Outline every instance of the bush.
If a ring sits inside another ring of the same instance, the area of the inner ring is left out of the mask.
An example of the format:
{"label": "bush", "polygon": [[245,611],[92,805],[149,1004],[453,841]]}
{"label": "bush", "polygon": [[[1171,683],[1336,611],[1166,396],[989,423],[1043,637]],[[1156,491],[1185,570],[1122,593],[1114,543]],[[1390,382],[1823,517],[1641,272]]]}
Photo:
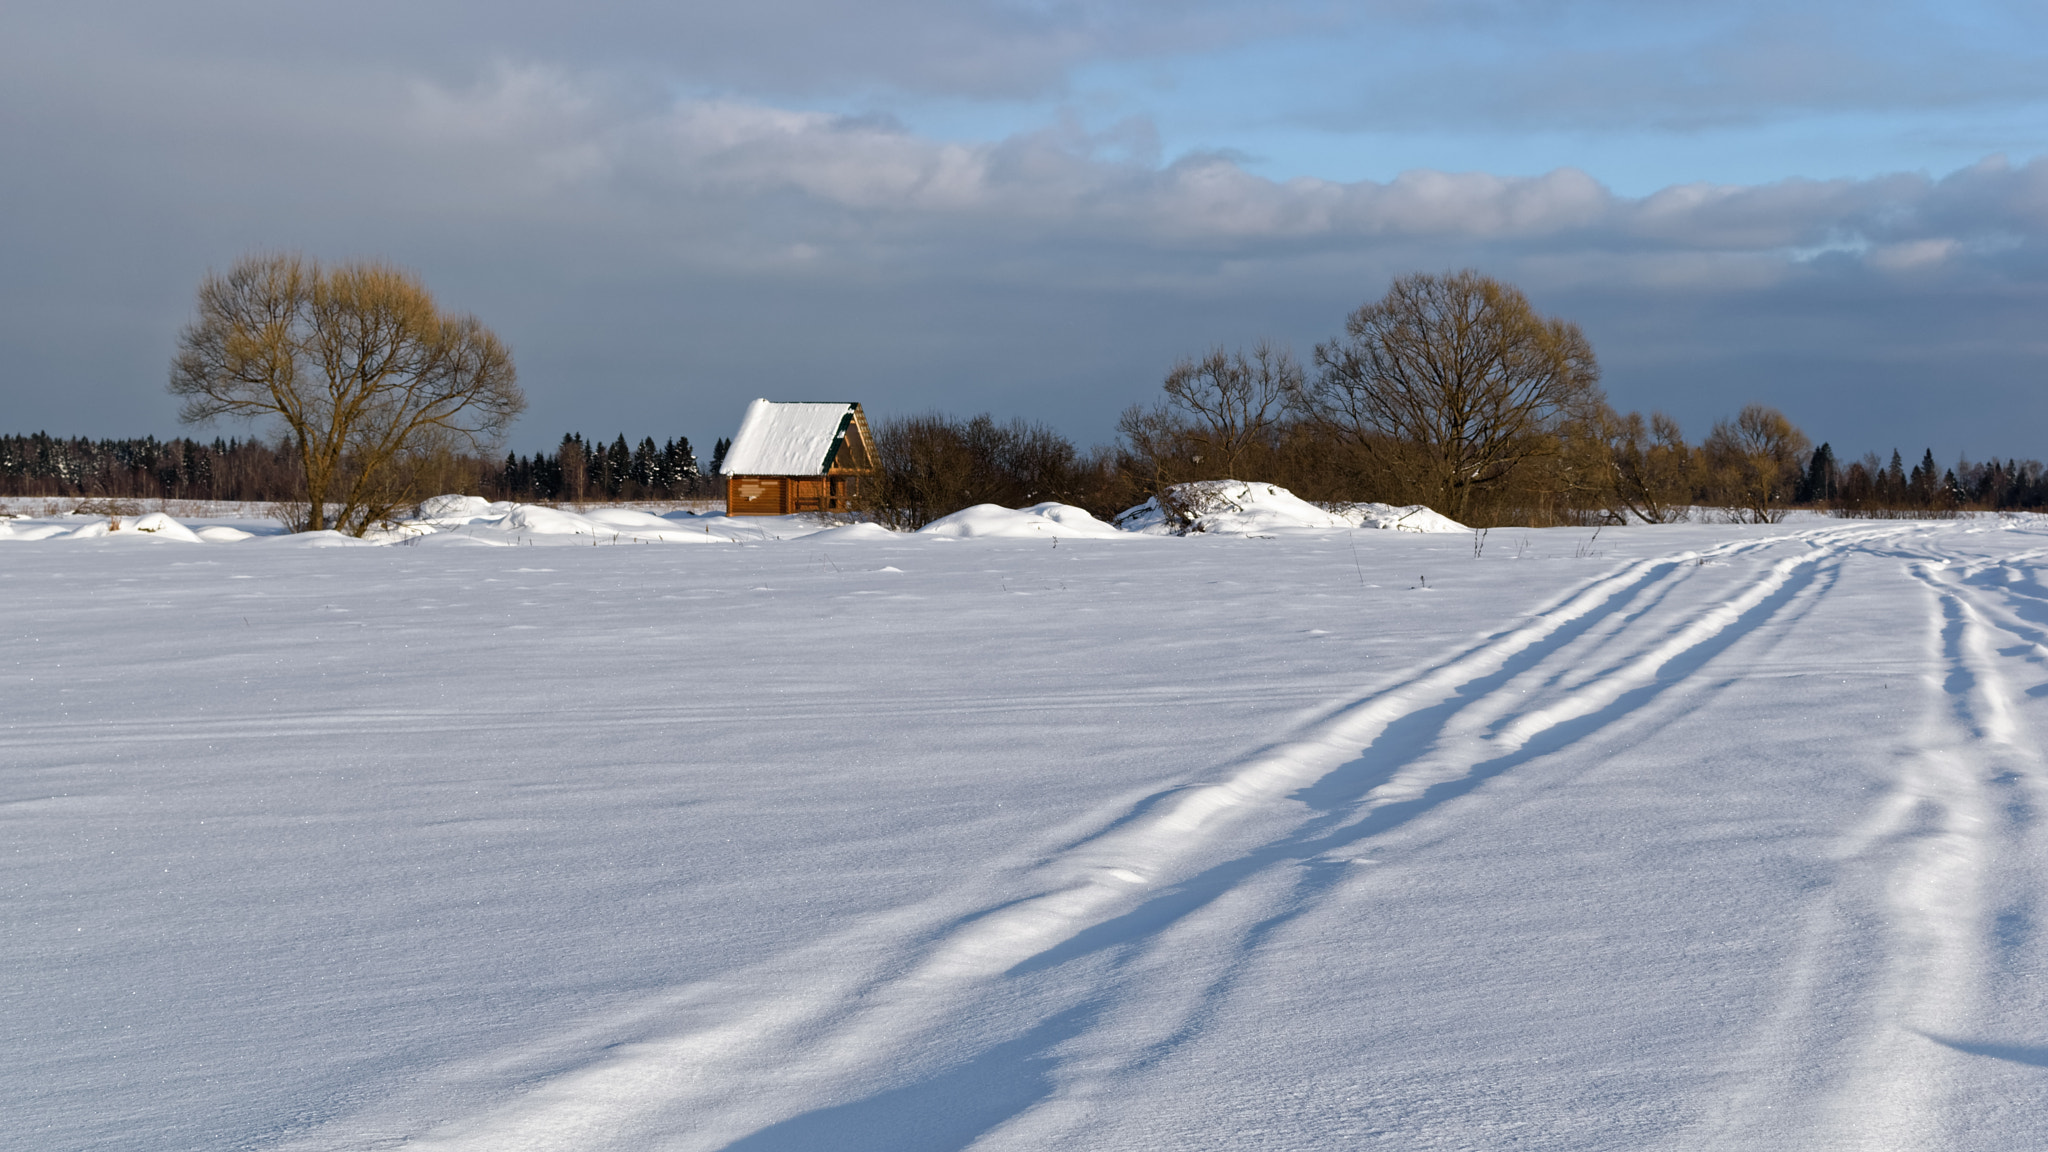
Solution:
{"label": "bush", "polygon": [[914,530],[955,511],[985,502],[1015,508],[1048,501],[1079,505],[1101,516],[1117,510],[1105,506],[1115,500],[1109,481],[1113,470],[1101,453],[1082,457],[1068,440],[1047,427],[1018,420],[999,425],[988,413],[964,420],[932,413],[883,422],[876,434],[880,471],[874,483],[864,488],[861,509],[888,527]]}

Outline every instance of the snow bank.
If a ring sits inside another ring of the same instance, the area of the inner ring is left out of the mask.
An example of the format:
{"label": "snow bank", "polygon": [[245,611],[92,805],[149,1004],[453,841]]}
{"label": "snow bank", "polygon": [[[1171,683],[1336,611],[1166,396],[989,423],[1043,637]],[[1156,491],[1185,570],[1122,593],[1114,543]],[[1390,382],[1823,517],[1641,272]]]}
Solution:
{"label": "snow bank", "polygon": [[1115,527],[1097,519],[1083,509],[1055,502],[1045,502],[1022,509],[1011,509],[992,504],[976,505],[936,520],[920,530],[919,534],[943,538],[997,537],[1002,538],[1086,537],[1113,538],[1126,535]]}
{"label": "snow bank", "polygon": [[[1223,534],[1269,534],[1276,530],[1330,530],[1361,526],[1423,532],[1464,532],[1466,528],[1421,506],[1362,504],[1323,509],[1271,484],[1219,481],[1180,485],[1106,523],[1077,507],[1048,501],[1021,510],[982,504],[936,520],[921,533],[935,538],[1120,537],[1135,532],[1154,535]],[[738,518],[681,511],[663,514],[623,508],[595,508],[580,512],[540,505],[488,501],[476,496],[445,494],[420,501],[415,517],[350,543],[397,545],[455,533],[489,543],[570,543],[575,536],[620,543],[722,543],[795,539],[810,536],[841,541],[893,539],[898,535],[875,525],[832,525],[813,515]],[[0,518],[0,540],[129,538],[132,532],[182,542],[220,544],[275,537],[266,523],[244,521],[253,531],[154,512],[114,523],[103,517]],[[323,546],[302,538],[301,546]]]}
{"label": "snow bank", "polygon": [[29,541],[41,540],[69,534],[70,530],[63,526],[44,523],[32,523],[17,524],[0,520],[0,540]]}
{"label": "snow bank", "polygon": [[354,537],[336,530],[322,530],[281,534],[273,537],[260,538],[258,542],[267,546],[281,548],[310,549],[367,547],[379,547],[384,543],[377,540]]}
{"label": "snow bank", "polygon": [[156,535],[161,538],[193,543],[202,543],[202,538],[184,525],[162,512],[153,512],[145,515],[127,526],[135,531]]}
{"label": "snow bank", "polygon": [[609,528],[638,531],[651,531],[673,530],[676,526],[674,522],[652,513],[628,509],[598,509],[582,514],[590,521]]}
{"label": "snow bank", "polygon": [[574,535],[629,538],[638,541],[656,541],[694,543],[726,543],[725,538],[709,534],[701,528],[686,528],[675,521],[644,512],[620,509],[599,509],[585,514],[537,505],[522,504],[504,506],[507,510],[496,516],[478,517],[465,522],[469,530],[481,529],[526,536]]}
{"label": "snow bank", "polygon": [[1269,534],[1277,530],[1373,528],[1423,532],[1464,532],[1470,529],[1421,505],[1400,507],[1374,503],[1343,505],[1331,510],[1302,500],[1283,487],[1265,483],[1222,480],[1172,485],[1153,498],[1119,514],[1113,521],[1121,530],[1156,535],[1225,534],[1230,535]]}
{"label": "snow bank", "polygon": [[1224,534],[1247,534],[1281,528],[1349,528],[1352,522],[1302,500],[1283,488],[1270,484],[1223,480],[1175,485],[1115,517],[1115,524],[1125,530],[1155,535]]}
{"label": "snow bank", "polygon": [[[726,543],[736,538],[772,538],[763,526],[738,525],[722,517],[697,517],[685,512],[666,517],[632,509],[600,508],[580,513],[538,505],[488,501],[476,496],[445,494],[420,501],[414,517],[391,525],[381,525],[360,539],[333,533],[277,533],[269,520],[244,521],[246,529],[158,512],[118,517],[62,515],[44,518],[0,517],[0,540],[11,541],[160,538],[189,543],[225,544],[260,539],[302,547],[408,544],[458,535],[485,544],[532,544],[538,538],[594,537],[604,542]],[[798,530],[774,535],[780,537],[818,531],[823,526],[813,516],[791,526]]]}
{"label": "snow bank", "polygon": [[1380,503],[1361,503],[1340,506],[1334,511],[1361,527],[1422,533],[1464,533],[1472,531],[1470,527],[1434,511],[1423,505],[1394,506]]}
{"label": "snow bank", "polygon": [[[487,515],[493,511],[493,503],[480,497],[456,494],[444,494],[421,501],[418,506],[418,519],[431,520],[469,518]],[[498,511],[502,511],[504,506],[499,506]]]}
{"label": "snow bank", "polygon": [[482,521],[489,526],[501,530],[545,535],[554,534],[594,534],[597,530],[594,522],[583,516],[539,505],[519,505],[503,515]]}

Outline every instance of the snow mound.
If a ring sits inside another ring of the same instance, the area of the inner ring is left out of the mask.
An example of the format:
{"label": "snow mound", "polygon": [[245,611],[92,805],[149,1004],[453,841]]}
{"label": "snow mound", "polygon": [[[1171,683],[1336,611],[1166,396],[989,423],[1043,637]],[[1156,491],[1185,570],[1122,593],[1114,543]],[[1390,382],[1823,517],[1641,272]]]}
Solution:
{"label": "snow mound", "polygon": [[263,538],[259,542],[269,547],[293,549],[309,549],[375,547],[380,546],[377,541],[354,537],[335,530],[322,530],[287,533],[273,537]]}
{"label": "snow mound", "polygon": [[539,505],[521,504],[502,515],[486,522],[489,526],[502,530],[544,535],[598,534],[601,530],[609,534],[610,528],[600,529],[596,523],[585,516]]}
{"label": "snow mound", "polygon": [[480,497],[456,494],[445,494],[422,500],[418,505],[417,518],[426,520],[468,518],[486,515],[492,511],[492,503]]}
{"label": "snow mound", "polygon": [[1277,528],[1339,529],[1354,527],[1356,522],[1295,497],[1288,489],[1263,483],[1222,480],[1171,485],[1149,500],[1117,515],[1114,522],[1124,530],[1156,535],[1225,534],[1241,535],[1267,532]]}
{"label": "snow mound", "polygon": [[1231,535],[1269,534],[1279,530],[1322,530],[1364,527],[1422,532],[1465,532],[1469,529],[1421,505],[1400,507],[1374,503],[1352,504],[1329,509],[1303,500],[1284,488],[1267,483],[1220,480],[1172,485],[1142,504],[1121,512],[1113,521],[1120,529],[1154,535],[1218,534]]}
{"label": "snow mound", "polygon": [[659,541],[692,543],[725,542],[724,538],[708,535],[702,530],[685,529],[674,521],[643,512],[620,509],[600,509],[581,514],[539,505],[493,505],[499,515],[471,519],[465,523],[472,529],[488,529],[521,535],[541,536],[584,535],[596,537],[629,539],[635,542]]}
{"label": "snow mound", "polygon": [[202,538],[185,526],[162,512],[153,512],[143,516],[130,525],[135,531],[157,535],[162,538],[194,543],[200,543]]}
{"label": "snow mound", "polygon": [[1362,527],[1422,533],[1468,533],[1473,529],[1422,505],[1395,506],[1378,503],[1361,503],[1341,506],[1335,511]]}
{"label": "snow mound", "polygon": [[61,525],[31,523],[18,526],[5,522],[0,522],[0,539],[8,539],[22,541],[32,541],[67,535],[71,530]]}
{"label": "snow mound", "polygon": [[1083,537],[1112,538],[1125,535],[1115,527],[1097,519],[1083,509],[1055,502],[1045,502],[1023,509],[1011,509],[992,504],[976,505],[931,522],[918,534],[946,538],[990,537],[1005,538]]}
{"label": "snow mound", "polygon": [[635,530],[673,530],[677,527],[674,521],[648,512],[626,509],[596,509],[583,514],[587,519],[609,528]]}
{"label": "snow mound", "polygon": [[229,543],[252,538],[254,534],[231,527],[218,525],[195,529],[195,535],[204,542]]}

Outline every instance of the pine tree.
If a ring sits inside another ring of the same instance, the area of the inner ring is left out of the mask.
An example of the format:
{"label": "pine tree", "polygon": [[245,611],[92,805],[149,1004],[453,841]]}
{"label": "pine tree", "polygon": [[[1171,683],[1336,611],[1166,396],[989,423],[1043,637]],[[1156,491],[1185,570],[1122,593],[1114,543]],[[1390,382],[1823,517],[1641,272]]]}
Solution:
{"label": "pine tree", "polygon": [[662,486],[659,481],[659,460],[655,443],[651,437],[645,437],[633,452],[628,476],[641,495],[652,494]]}
{"label": "pine tree", "polygon": [[611,447],[603,453],[604,469],[602,488],[609,499],[619,499],[629,477],[631,464],[631,453],[622,432],[617,437]]}
{"label": "pine tree", "polygon": [[1908,484],[1908,494],[1910,502],[1919,507],[1929,507],[1933,505],[1938,486],[1938,468],[1929,449],[1921,462],[1913,467]]}
{"label": "pine tree", "polygon": [[561,477],[557,493],[557,499],[578,503],[583,501],[589,483],[591,463],[588,458],[581,434],[572,433],[564,436],[557,453],[557,464]]}
{"label": "pine tree", "polygon": [[687,437],[680,437],[670,443],[665,452],[676,483],[683,485],[699,476],[699,467],[692,447]]}
{"label": "pine tree", "polygon": [[1880,498],[1885,506],[1895,508],[1904,504],[1907,493],[1907,480],[1900,452],[1895,448],[1890,462],[1882,474]]}
{"label": "pine tree", "polygon": [[1795,497],[1795,502],[1805,504],[1831,504],[1836,498],[1839,487],[1839,471],[1830,444],[1825,442],[1814,451],[1805,475],[1802,479]]}

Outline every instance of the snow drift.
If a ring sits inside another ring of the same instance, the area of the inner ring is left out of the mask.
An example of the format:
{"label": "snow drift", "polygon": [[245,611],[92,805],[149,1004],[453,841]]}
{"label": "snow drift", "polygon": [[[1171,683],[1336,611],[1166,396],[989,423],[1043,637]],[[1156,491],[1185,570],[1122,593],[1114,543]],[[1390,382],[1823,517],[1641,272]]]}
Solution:
{"label": "snow drift", "polygon": [[511,506],[506,504],[496,505],[480,497],[456,494],[445,494],[422,500],[417,507],[417,518],[423,520],[464,519],[488,515],[494,510],[502,512]]}
{"label": "snow drift", "polygon": [[1352,521],[1360,527],[1422,533],[1461,533],[1473,531],[1470,527],[1438,513],[1424,505],[1395,506],[1381,503],[1359,503],[1339,506],[1335,513]]}
{"label": "snow drift", "polygon": [[477,498],[438,497],[421,505],[424,513],[430,506],[453,513],[442,517],[424,518],[418,524],[439,534],[458,530],[475,538],[489,540],[499,536],[521,537],[583,536],[686,543],[726,543],[725,537],[710,535],[702,526],[690,525],[642,511],[623,509],[597,509],[580,513],[541,505],[498,503],[456,503]]}
{"label": "snow drift", "polygon": [[[1424,507],[1364,504],[1323,507],[1304,501],[1276,485],[1236,481],[1215,481],[1176,485],[1107,523],[1076,506],[1049,501],[1018,509],[983,503],[935,520],[917,534],[929,538],[1127,538],[1131,535],[1269,535],[1275,532],[1343,530],[1364,527],[1419,532],[1464,532],[1465,527]],[[519,545],[552,544],[736,543],[816,537],[822,540],[884,540],[897,535],[877,525],[834,523],[813,515],[744,517],[677,511],[660,514],[618,507],[565,508],[446,493],[419,501],[412,518],[377,528],[361,539],[347,538],[347,544]],[[211,518],[178,518],[161,511],[119,520],[71,515],[0,520],[0,540],[131,538],[143,535],[189,543],[221,544],[257,539],[284,544],[273,519],[240,515],[234,527]],[[298,534],[295,547],[338,543],[334,533]]]}
{"label": "snow drift", "polygon": [[1418,532],[1464,532],[1470,529],[1419,504],[1402,507],[1376,503],[1350,504],[1327,508],[1302,500],[1286,489],[1266,483],[1220,480],[1173,485],[1147,501],[1114,517],[1118,529],[1154,535],[1224,534],[1229,535],[1269,534],[1277,530],[1370,528]]}
{"label": "snow drift", "polygon": [[922,529],[919,534],[943,538],[993,537],[1079,537],[1112,538],[1124,535],[1118,528],[1103,522],[1079,507],[1053,502],[1045,502],[1022,509],[1011,509],[992,504],[976,505],[933,521]]}
{"label": "snow drift", "polygon": [[135,531],[157,535],[162,538],[194,543],[201,543],[201,537],[181,523],[162,512],[152,512],[134,521],[130,527]]}

